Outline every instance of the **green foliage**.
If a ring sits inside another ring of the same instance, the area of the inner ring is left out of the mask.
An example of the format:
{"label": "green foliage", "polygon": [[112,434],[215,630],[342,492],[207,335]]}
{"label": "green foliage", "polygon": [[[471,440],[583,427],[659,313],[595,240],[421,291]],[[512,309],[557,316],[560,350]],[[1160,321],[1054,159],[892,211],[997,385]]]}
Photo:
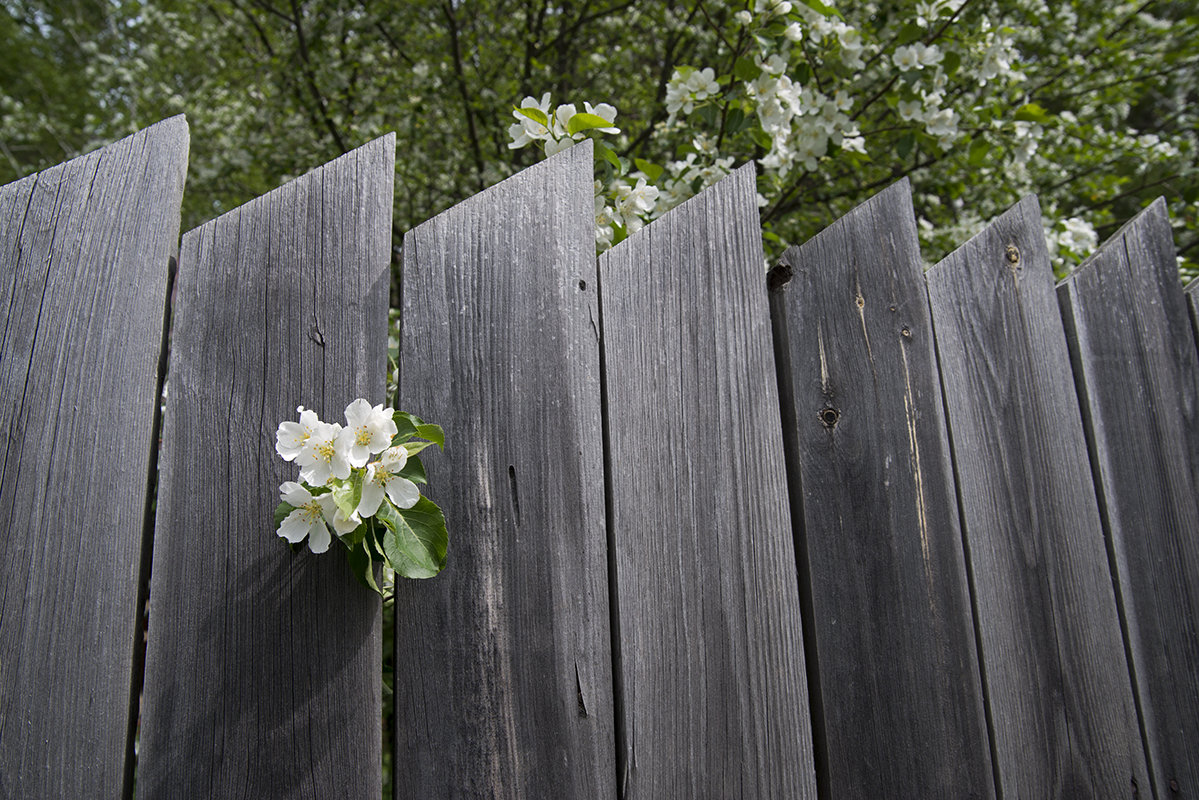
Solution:
{"label": "green foliage", "polygon": [[[550,122],[546,112],[518,106],[549,91],[559,102],[610,102],[619,109],[619,132],[597,149],[612,242],[748,160],[758,160],[763,221],[778,247],[805,239],[874,192],[904,175],[911,177],[926,257],[941,257],[1026,192],[1039,194],[1050,235],[1086,227],[1103,238],[1160,194],[1166,196],[1181,254],[1192,260],[1199,242],[1196,122],[1199,94],[1199,21],[1187,3],[1112,4],[1015,0],[999,5],[966,1],[862,4],[774,0],[728,5],[672,0],[547,4],[509,0],[391,3],[314,0],[300,4],[241,3],[234,0],[139,2],[8,0],[0,18],[0,183],[23,176],[178,112],[187,112],[193,133],[183,227],[190,228],[374,137],[395,129],[400,146],[396,178],[395,229],[405,230],[539,158],[535,149],[509,149],[513,109],[529,121]],[[770,103],[782,75],[821,103],[846,98],[846,120],[814,147],[814,110],[781,125]],[[669,111],[673,82],[697,81],[711,69],[715,92]],[[575,134],[592,134],[602,124],[584,111],[569,122]],[[916,66],[906,48],[936,48],[940,61]],[[1085,243],[1072,238],[1057,253],[1065,270]]]}

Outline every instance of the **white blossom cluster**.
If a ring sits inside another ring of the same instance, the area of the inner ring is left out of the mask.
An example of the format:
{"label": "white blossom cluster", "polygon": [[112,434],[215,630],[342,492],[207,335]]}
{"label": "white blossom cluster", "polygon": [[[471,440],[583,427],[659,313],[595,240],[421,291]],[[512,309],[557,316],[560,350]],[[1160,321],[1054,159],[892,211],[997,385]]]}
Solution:
{"label": "white blossom cluster", "polygon": [[614,123],[617,112],[616,108],[606,102],[593,106],[585,101],[583,113],[572,103],[561,104],[551,111],[551,94],[547,92],[538,100],[532,97],[525,97],[520,107],[512,112],[517,121],[509,127],[509,135],[512,140],[507,146],[511,149],[519,149],[533,142],[540,141],[547,156],[554,155],[586,137],[586,131],[609,134],[616,134],[620,132],[614,124],[603,126],[591,125],[584,129],[571,132],[571,122],[581,113],[597,117],[609,123]]}
{"label": "white blossom cluster", "polygon": [[[286,481],[280,485],[280,500],[294,508],[279,524],[278,535],[294,545],[307,537],[310,550],[315,553],[325,553],[331,542],[330,525],[339,536],[351,533],[376,513],[386,497],[398,508],[411,508],[421,496],[416,484],[400,474],[408,461],[409,449],[402,445],[392,447],[392,438],[398,433],[393,410],[358,398],[345,409],[346,425],[322,422],[314,411],[299,406],[299,422],[283,421],[276,431],[276,451],[285,460],[300,465],[299,481]],[[360,498],[348,511],[344,502],[338,503],[339,494],[350,488],[352,473],[359,470]]]}

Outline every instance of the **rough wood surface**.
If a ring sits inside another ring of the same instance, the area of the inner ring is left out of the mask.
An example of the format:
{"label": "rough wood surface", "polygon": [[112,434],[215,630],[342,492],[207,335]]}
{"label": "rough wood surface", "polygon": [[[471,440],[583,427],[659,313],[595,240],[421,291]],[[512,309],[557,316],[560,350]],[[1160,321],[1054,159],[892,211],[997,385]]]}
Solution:
{"label": "rough wood surface", "polygon": [[595,798],[616,796],[606,554],[591,144],[582,143],[503,182],[408,232],[404,245],[400,404],[407,410],[446,428],[446,450],[428,455],[429,494],[445,511],[451,537],[447,569],[435,579],[398,586],[396,613],[396,798]]}
{"label": "rough wood surface", "polygon": [[815,669],[820,691],[814,691],[821,795],[831,797],[993,797],[995,793],[974,628],[930,318],[910,191],[906,179],[866,202],[801,247],[789,248],[781,260],[792,279],[772,297],[793,506],[806,569],[809,671]]}
{"label": "rough wood surface", "polygon": [[1154,785],[1158,796],[1199,796],[1199,589],[1199,417],[1199,365],[1186,302],[1178,277],[1171,231],[1163,200],[1158,200],[1108,241],[1058,288],[1091,442],[1093,464],[1116,569]]}
{"label": "rough wood surface", "polygon": [[126,777],[126,754],[131,751],[131,697],[140,617],[138,601],[170,259],[176,253],[188,143],[187,123],[176,116],[103,149],[0,188],[0,308],[4,315],[0,345],[0,532],[0,798],[120,797]]}
{"label": "rough wood surface", "polygon": [[927,274],[960,499],[978,611],[982,662],[993,726],[993,742],[1000,793],[1006,797],[1121,797],[1150,791],[1112,583],[1079,410],[1036,199],[1029,196]]}
{"label": "rough wood surface", "polygon": [[281,481],[296,479],[296,467],[279,459],[274,448],[276,427],[303,403],[327,421],[344,422],[344,407],[357,396],[383,401],[395,138],[387,135],[184,236],[176,288],[167,405],[161,455],[137,792],[143,798],[379,798],[381,655],[378,598],[356,582],[341,552],[293,554],[275,533],[272,515]]}
{"label": "rough wood surface", "polygon": [[753,168],[750,164],[600,256],[616,599],[618,603],[618,683],[623,689],[619,759],[623,798],[779,798],[816,797],[798,594]]}

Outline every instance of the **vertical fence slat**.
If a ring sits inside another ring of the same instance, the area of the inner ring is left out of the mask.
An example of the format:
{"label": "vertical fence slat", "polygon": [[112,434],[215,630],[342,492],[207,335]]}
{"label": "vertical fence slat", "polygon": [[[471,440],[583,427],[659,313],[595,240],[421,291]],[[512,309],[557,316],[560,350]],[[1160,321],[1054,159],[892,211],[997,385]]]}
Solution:
{"label": "vertical fence slat", "polygon": [[315,409],[324,420],[344,422],[343,408],[357,396],[383,401],[395,138],[388,135],[184,235],[177,281],[159,486],[137,791],[140,797],[378,798],[381,641],[378,598],[356,582],[341,552],[292,554],[275,533],[272,516],[281,480],[295,480],[297,469],[275,454],[275,430],[282,419],[295,419],[297,404]]}
{"label": "vertical fence slat", "polygon": [[4,315],[0,348],[0,431],[4,441],[0,473],[0,782],[0,797],[119,797],[124,783],[136,637],[139,633],[138,597],[170,257],[176,253],[188,143],[187,124],[177,116],[103,149],[0,188],[0,303]]}
{"label": "vertical fence slat", "polygon": [[796,576],[753,169],[749,165],[600,256],[611,494],[623,725],[621,761],[624,797],[731,798],[815,797],[815,788]]}
{"label": "vertical fence slat", "polygon": [[1097,487],[1104,506],[1139,697],[1153,781],[1159,796],[1199,792],[1199,510],[1196,481],[1199,464],[1199,418],[1199,357],[1174,257],[1172,234],[1161,199],[1129,223],[1058,287],[1090,436]]}
{"label": "vertical fence slat", "polygon": [[1125,796],[1135,787],[1148,794],[1149,784],[1084,435],[1036,199],[1028,197],[931,270],[927,276],[964,524],[977,604],[984,673],[994,728],[994,746],[1001,794],[1008,797]]}
{"label": "vertical fence slat", "polygon": [[396,798],[505,797],[597,798],[614,796],[613,710],[607,581],[591,144],[582,143],[503,182],[408,232],[404,244],[400,404],[408,411],[445,426],[446,452],[428,455],[429,496],[444,508],[451,535],[447,569],[434,580],[401,582],[396,600]]}
{"label": "vertical fence slat", "polygon": [[790,248],[781,260],[793,277],[772,299],[795,514],[806,554],[809,669],[818,668],[817,721],[823,792],[832,797],[993,797],[995,792],[970,599],[929,312],[910,192],[905,180],[863,204],[801,247]]}

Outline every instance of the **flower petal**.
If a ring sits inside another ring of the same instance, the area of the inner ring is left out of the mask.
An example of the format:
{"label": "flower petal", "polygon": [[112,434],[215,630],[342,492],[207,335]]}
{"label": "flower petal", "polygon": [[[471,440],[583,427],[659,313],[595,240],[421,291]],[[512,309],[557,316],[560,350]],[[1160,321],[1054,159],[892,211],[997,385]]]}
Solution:
{"label": "flower petal", "polygon": [[327,551],[331,542],[331,535],[323,517],[318,516],[315,522],[312,523],[308,542],[309,549],[314,553],[323,553]]}
{"label": "flower petal", "polygon": [[360,502],[355,512],[362,518],[373,516],[376,513],[384,495],[384,489],[373,481],[369,480],[363,483]]}
{"label": "flower petal", "polygon": [[388,480],[386,485],[387,495],[398,508],[411,508],[418,500],[420,496],[419,490],[415,483],[405,478],[394,476]]}
{"label": "flower petal", "polygon": [[277,532],[279,536],[294,544],[300,542],[309,532],[310,525],[306,511],[301,508],[297,508],[286,517],[280,525]]}
{"label": "flower petal", "polygon": [[305,506],[312,500],[312,496],[309,491],[300,484],[293,481],[284,481],[279,488],[281,501],[285,502],[294,507],[299,508]]}

